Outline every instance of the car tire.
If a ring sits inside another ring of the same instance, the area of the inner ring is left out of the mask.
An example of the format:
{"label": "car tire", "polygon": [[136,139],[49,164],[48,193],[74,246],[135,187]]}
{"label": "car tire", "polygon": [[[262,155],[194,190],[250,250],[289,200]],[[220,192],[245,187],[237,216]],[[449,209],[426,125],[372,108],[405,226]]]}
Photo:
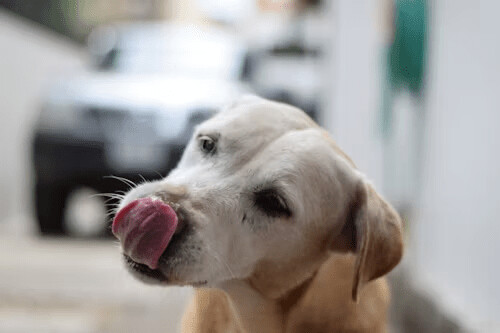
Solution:
{"label": "car tire", "polygon": [[39,225],[39,229],[42,235],[65,235],[67,234],[64,222],[64,214],[67,198],[69,191],[67,188],[55,185],[45,185],[37,184],[35,191],[35,200],[36,214]]}

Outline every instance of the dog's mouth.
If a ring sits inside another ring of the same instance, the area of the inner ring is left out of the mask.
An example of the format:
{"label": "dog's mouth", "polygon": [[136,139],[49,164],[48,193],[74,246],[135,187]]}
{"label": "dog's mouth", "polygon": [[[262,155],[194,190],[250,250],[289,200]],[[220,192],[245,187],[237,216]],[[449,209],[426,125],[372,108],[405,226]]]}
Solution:
{"label": "dog's mouth", "polygon": [[177,204],[168,204],[164,201],[146,197],[132,201],[118,212],[113,222],[112,230],[115,236],[119,239],[122,246],[124,259],[127,266],[133,274],[150,282],[198,285],[204,285],[208,281],[185,282],[181,283],[176,271],[180,264],[184,265],[193,258],[187,258],[182,244],[186,244],[193,233],[193,226],[188,221],[186,212]]}
{"label": "dog's mouth", "polygon": [[123,253],[124,259],[127,265],[133,272],[137,273],[142,276],[155,280],[158,282],[168,282],[168,280],[166,276],[158,269],[152,269],[147,266],[147,265],[136,262],[127,255]]}
{"label": "dog's mouth", "polygon": [[[146,265],[138,263],[133,260],[125,254],[123,254],[127,267],[135,274],[142,278],[147,278],[149,282],[154,282],[162,284],[167,284],[172,282],[166,274],[159,269],[151,269]],[[176,284],[189,285],[196,287],[202,287],[208,284],[208,280],[201,280],[203,281],[198,281],[178,283]]]}
{"label": "dog's mouth", "polygon": [[161,255],[158,261],[158,268],[152,268],[146,264],[137,262],[124,252],[123,255],[127,267],[133,272],[142,277],[146,277],[161,283],[167,283],[172,281],[173,269],[171,262],[176,260],[175,258],[179,257],[179,250],[189,233],[188,229],[183,222],[182,226],[179,226],[169,242],[166,250]]}
{"label": "dog's mouth", "polygon": [[148,197],[143,197],[135,200],[129,203],[116,214],[112,226],[112,233],[119,239],[123,249],[124,254],[134,262],[138,264],[144,265],[153,271],[158,269],[159,262],[161,257],[166,250],[175,235],[181,233],[185,225],[184,221],[179,222],[179,213],[171,206],[163,201]]}

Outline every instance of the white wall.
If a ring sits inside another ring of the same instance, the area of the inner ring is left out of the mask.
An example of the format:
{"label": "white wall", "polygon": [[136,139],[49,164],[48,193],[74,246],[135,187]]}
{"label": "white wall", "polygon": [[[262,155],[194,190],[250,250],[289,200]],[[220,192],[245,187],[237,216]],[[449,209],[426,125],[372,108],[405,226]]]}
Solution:
{"label": "white wall", "polygon": [[[414,193],[402,199],[412,200],[414,218],[409,221],[409,239],[406,256],[413,277],[443,308],[472,326],[479,332],[500,332],[500,167],[500,19],[500,2],[495,0],[474,1],[466,0],[429,0],[430,14],[428,80],[425,90],[424,108],[427,115],[424,124],[423,154],[420,184],[408,180],[406,189]],[[376,134],[382,89],[381,85],[382,43],[378,27],[379,9],[387,2],[382,0],[335,0],[331,13],[333,30],[330,69],[326,78],[324,123],[345,151],[352,156],[358,167],[374,180],[379,189],[386,190],[381,184],[390,184],[392,178],[404,181],[397,173],[387,172],[388,160],[382,144]],[[413,174],[402,169],[410,166],[412,155],[405,153],[405,147],[414,150],[410,130],[417,123],[419,109],[411,110],[411,103],[396,102],[396,131],[400,137],[396,140],[393,158],[403,159],[398,167],[405,178]],[[391,201],[398,202],[404,194],[395,190],[390,196]]]}
{"label": "white wall", "polygon": [[500,330],[500,258],[500,174],[500,21],[498,17],[500,2],[495,0],[483,1],[457,0],[434,0],[432,7],[432,18],[429,66],[429,80],[427,102],[427,137],[422,189],[418,217],[413,226],[412,249],[415,256],[415,273],[435,292],[437,297],[473,323],[479,325],[481,332]]}
{"label": "white wall", "polygon": [[0,228],[9,222],[13,224],[22,223],[23,217],[30,216],[31,184],[29,146],[32,126],[40,106],[40,100],[49,83],[58,75],[81,70],[84,66],[84,52],[82,48],[63,38],[50,33],[40,26],[0,10],[0,191]]}
{"label": "white wall", "polygon": [[325,82],[325,109],[320,119],[322,124],[331,132],[334,138],[346,153],[350,155],[361,170],[380,188],[382,182],[381,140],[377,133],[376,121],[378,113],[381,94],[380,85],[380,31],[377,31],[377,0],[356,1],[348,0],[336,0],[331,7],[332,34],[329,43],[331,61]]}

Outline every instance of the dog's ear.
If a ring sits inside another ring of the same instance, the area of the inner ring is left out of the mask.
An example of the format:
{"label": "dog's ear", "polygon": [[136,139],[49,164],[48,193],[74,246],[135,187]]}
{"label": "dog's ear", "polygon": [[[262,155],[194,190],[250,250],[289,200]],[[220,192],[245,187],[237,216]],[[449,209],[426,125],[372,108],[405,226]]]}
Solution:
{"label": "dog's ear", "polygon": [[359,181],[356,186],[347,211],[345,224],[340,235],[332,242],[332,250],[346,252],[355,252],[357,256],[355,264],[352,291],[352,300],[357,301],[360,290],[364,284],[388,273],[399,263],[403,253],[402,223],[398,214],[387,202],[378,195],[371,185],[367,184],[363,181]]}

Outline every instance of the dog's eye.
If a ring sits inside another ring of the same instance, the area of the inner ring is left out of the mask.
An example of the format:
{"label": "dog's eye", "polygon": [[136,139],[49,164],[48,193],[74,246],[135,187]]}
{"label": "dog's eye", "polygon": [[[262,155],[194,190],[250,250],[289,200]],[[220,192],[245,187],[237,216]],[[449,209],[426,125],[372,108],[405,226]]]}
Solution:
{"label": "dog's eye", "polygon": [[254,193],[255,197],[254,200],[256,206],[269,216],[274,217],[290,217],[292,214],[285,201],[274,189],[263,189],[265,190],[260,190]]}
{"label": "dog's eye", "polygon": [[215,140],[207,136],[202,136],[199,138],[200,148],[204,153],[210,154],[213,154],[215,151],[216,145]]}

